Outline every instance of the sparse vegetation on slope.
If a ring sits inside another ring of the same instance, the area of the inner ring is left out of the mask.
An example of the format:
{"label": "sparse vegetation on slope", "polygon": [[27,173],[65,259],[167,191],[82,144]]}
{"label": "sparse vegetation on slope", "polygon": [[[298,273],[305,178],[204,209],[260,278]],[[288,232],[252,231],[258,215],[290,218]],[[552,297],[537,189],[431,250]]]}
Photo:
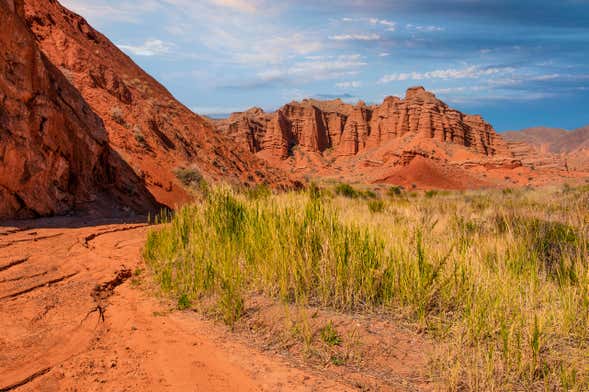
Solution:
{"label": "sparse vegetation on slope", "polygon": [[[586,189],[526,191],[431,194],[410,198],[391,198],[377,202],[343,197],[328,198],[314,186],[308,194],[294,193],[255,198],[242,196],[227,188],[218,188],[209,193],[204,203],[183,208],[169,223],[150,233],[144,254],[163,290],[186,303],[206,298],[215,301],[218,314],[229,324],[236,323],[247,307],[248,295],[259,293],[284,302],[323,307],[345,312],[377,312],[405,317],[439,344],[438,353],[432,358],[433,376],[450,390],[587,390],[589,386],[589,194]],[[330,327],[321,332],[324,341],[342,343],[342,338]]]}

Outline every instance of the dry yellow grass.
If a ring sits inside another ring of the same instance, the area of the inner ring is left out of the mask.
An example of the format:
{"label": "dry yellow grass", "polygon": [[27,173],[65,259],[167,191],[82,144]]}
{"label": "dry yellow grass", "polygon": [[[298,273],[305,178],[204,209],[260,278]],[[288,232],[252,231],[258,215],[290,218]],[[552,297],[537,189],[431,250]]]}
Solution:
{"label": "dry yellow grass", "polygon": [[164,226],[150,233],[144,254],[163,290],[185,302],[207,297],[216,299],[219,313],[230,325],[239,319],[249,292],[256,291],[284,302],[327,307],[344,312],[376,311],[405,316],[443,346],[432,360],[436,378],[450,390],[587,390],[589,386],[589,188],[430,193],[423,195],[383,195],[379,200],[358,196],[347,198],[313,188],[309,192],[272,195],[267,192],[250,192],[247,196],[222,186],[210,192],[202,203],[182,209]]}

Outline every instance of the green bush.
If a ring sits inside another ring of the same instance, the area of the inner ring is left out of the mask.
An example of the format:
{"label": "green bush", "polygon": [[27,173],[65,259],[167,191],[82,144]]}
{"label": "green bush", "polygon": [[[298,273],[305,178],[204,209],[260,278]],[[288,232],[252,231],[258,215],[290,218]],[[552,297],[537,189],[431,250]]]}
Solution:
{"label": "green bush", "polygon": [[358,191],[348,184],[340,184],[335,187],[335,193],[338,195],[349,198],[357,198],[361,195]]}
{"label": "green bush", "polygon": [[368,202],[368,207],[371,213],[379,213],[383,212],[385,208],[385,204],[384,201],[380,200],[372,200]]}
{"label": "green bush", "polygon": [[174,170],[174,173],[184,186],[198,190],[205,194],[208,192],[208,185],[198,170],[194,168],[178,168]]}
{"label": "green bush", "polygon": [[401,196],[403,189],[403,187],[399,186],[393,186],[389,188],[388,192],[387,192],[390,197],[396,197]]}

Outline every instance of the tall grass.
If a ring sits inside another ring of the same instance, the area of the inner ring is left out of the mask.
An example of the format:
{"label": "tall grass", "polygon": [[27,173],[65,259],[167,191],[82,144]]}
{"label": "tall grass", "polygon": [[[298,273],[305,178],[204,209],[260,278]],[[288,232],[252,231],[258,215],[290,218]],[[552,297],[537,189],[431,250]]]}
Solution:
{"label": "tall grass", "polygon": [[433,364],[448,390],[587,390],[589,386],[589,195],[588,190],[488,192],[433,194],[410,199],[400,198],[380,201],[377,209],[372,201],[339,197],[330,200],[314,187],[308,194],[294,193],[253,198],[240,195],[227,188],[218,188],[210,192],[203,203],[181,209],[169,223],[149,234],[144,255],[164,291],[190,302],[205,297],[216,300],[218,313],[229,324],[235,323],[244,311],[248,295],[255,291],[286,302],[327,307],[342,311],[378,311],[408,318],[443,345]]}

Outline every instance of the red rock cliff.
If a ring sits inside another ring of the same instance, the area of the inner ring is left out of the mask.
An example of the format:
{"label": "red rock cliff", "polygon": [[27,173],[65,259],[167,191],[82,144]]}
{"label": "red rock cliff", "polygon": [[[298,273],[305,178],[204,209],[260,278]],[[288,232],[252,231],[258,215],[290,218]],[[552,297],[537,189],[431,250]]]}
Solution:
{"label": "red rock cliff", "polygon": [[490,157],[502,154],[509,155],[508,147],[492,127],[479,116],[466,115],[448,106],[422,87],[408,89],[405,99],[394,97],[387,97],[381,105],[367,106],[362,102],[354,106],[345,104],[341,100],[329,101],[304,100],[300,103],[294,102],[286,105],[274,113],[266,114],[260,109],[234,114],[229,119],[218,122],[219,128],[241,142],[247,140],[246,144],[252,152],[264,151],[284,159],[288,157],[294,146],[303,151],[322,153],[329,149],[334,150],[337,156],[354,156],[368,149],[378,147],[391,140],[407,137],[415,139],[432,140],[462,146],[473,152]]}
{"label": "red rock cliff", "polygon": [[65,213],[82,204],[105,197],[132,207],[142,212],[156,207],[156,203],[145,190],[142,183],[108,146],[106,133],[101,120],[84,101],[78,92],[38,48],[35,39],[22,20],[23,9],[20,1],[0,0],[0,218],[31,217]]}

